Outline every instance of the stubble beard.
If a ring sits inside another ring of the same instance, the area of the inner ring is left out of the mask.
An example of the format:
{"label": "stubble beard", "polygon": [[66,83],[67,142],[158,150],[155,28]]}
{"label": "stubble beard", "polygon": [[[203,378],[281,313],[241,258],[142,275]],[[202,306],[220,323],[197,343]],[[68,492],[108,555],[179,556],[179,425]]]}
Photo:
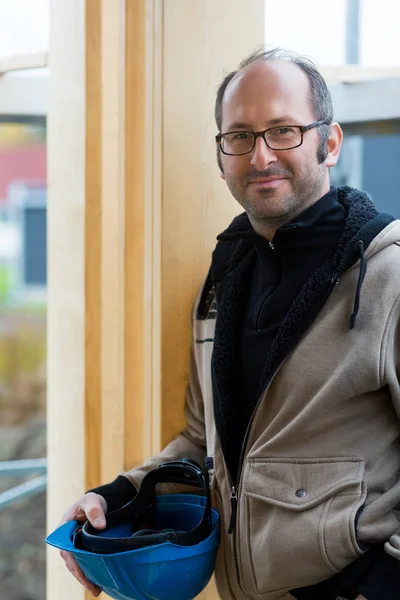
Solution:
{"label": "stubble beard", "polygon": [[323,196],[324,178],[322,170],[320,177],[313,177],[309,176],[304,178],[294,186],[291,192],[284,195],[280,198],[274,198],[275,189],[265,189],[260,191],[257,199],[253,200],[246,195],[247,183],[239,186],[232,185],[232,182],[227,184],[233,196],[245,210],[251,221],[267,224],[276,229],[291,221]]}

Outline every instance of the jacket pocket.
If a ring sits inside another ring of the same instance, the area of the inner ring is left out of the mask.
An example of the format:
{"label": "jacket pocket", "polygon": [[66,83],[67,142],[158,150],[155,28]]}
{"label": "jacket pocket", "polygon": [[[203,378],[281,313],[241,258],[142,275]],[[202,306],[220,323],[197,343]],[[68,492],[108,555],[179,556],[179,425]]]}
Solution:
{"label": "jacket pocket", "polygon": [[365,494],[362,481],[364,468],[364,460],[356,458],[324,459],[249,459],[244,474],[240,509],[242,514],[239,526],[238,544],[242,565],[243,585],[252,588],[253,593],[262,594],[286,588],[290,589],[311,585],[327,578],[341,570],[364,551],[358,545],[355,525],[357,512],[364,502]]}

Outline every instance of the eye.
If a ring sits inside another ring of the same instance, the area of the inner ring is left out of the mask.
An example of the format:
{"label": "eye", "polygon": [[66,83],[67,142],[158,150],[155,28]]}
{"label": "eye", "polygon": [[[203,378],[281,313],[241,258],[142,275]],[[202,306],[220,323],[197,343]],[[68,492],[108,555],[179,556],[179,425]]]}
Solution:
{"label": "eye", "polygon": [[239,140],[247,140],[251,138],[252,138],[252,134],[248,132],[239,132],[232,134],[232,138],[234,141]]}
{"label": "eye", "polygon": [[292,134],[295,132],[293,128],[284,126],[282,127],[276,128],[275,134],[284,135]]}

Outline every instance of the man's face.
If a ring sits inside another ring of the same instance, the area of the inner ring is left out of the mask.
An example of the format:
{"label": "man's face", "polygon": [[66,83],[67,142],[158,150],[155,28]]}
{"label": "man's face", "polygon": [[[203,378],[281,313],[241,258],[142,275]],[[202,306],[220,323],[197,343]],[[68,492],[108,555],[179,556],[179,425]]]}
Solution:
{"label": "man's face", "polygon": [[[243,207],[253,224],[264,221],[277,227],[291,220],[329,191],[329,178],[327,166],[318,162],[319,132],[317,128],[304,133],[303,145],[293,149],[281,151],[270,150],[261,136],[257,138],[255,148],[251,153],[240,156],[229,156],[221,154],[224,178],[233,196]],[[279,125],[308,125],[317,120],[312,110],[309,92],[309,84],[306,74],[294,64],[284,61],[257,61],[238,73],[228,85],[224,96],[222,110],[222,133],[241,130],[258,131]]]}

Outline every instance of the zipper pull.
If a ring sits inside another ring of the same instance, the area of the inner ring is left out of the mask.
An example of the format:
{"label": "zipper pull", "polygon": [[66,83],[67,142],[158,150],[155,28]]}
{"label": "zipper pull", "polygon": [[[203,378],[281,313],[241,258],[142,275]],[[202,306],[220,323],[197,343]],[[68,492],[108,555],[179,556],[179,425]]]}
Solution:
{"label": "zipper pull", "polygon": [[228,530],[228,534],[232,534],[236,524],[237,506],[237,489],[234,485],[231,489],[230,499],[231,507],[231,516]]}
{"label": "zipper pull", "polygon": [[339,285],[340,281],[339,276],[335,274],[335,275],[332,276],[331,280],[331,284],[336,287]]}
{"label": "zipper pull", "polygon": [[215,475],[214,465],[214,461],[213,457],[206,457],[205,462],[205,467],[208,475],[209,489],[211,490],[213,484],[213,480]]}

